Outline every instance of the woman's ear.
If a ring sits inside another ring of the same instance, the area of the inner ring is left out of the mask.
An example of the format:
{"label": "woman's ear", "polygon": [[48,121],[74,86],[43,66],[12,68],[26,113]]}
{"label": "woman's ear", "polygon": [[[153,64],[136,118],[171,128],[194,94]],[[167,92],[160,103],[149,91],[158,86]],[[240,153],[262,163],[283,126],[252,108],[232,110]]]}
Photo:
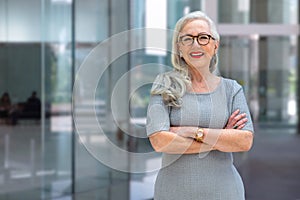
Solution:
{"label": "woman's ear", "polygon": [[219,46],[219,41],[217,41],[218,42],[215,42],[214,51],[215,55],[217,53]]}

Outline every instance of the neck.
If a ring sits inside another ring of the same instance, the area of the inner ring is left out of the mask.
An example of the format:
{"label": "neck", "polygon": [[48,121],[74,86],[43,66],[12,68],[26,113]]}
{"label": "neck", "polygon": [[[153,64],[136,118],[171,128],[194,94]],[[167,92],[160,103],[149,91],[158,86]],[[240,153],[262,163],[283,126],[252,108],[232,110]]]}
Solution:
{"label": "neck", "polygon": [[208,67],[198,68],[190,67],[191,82],[192,82],[190,90],[194,92],[209,92],[214,90],[217,86],[220,80],[220,78],[216,76],[209,71]]}
{"label": "neck", "polygon": [[200,68],[190,67],[190,73],[192,82],[201,82],[206,81],[210,79],[214,76],[209,70],[207,67]]}

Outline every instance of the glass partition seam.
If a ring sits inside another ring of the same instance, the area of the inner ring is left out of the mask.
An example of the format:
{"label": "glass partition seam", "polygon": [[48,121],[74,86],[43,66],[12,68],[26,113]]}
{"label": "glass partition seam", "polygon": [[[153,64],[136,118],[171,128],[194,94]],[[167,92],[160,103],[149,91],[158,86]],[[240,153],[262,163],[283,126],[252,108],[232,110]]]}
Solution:
{"label": "glass partition seam", "polygon": [[[44,154],[45,156],[45,83],[46,85],[45,76],[45,45],[46,37],[44,28],[46,20],[45,19],[45,0],[42,0],[41,3],[41,23],[40,27],[41,35],[41,150],[40,154],[42,162],[41,163],[42,170],[45,169]],[[44,187],[45,185],[44,178],[42,177],[41,183],[42,185],[40,186]],[[44,193],[45,192],[41,192],[41,198],[43,199],[45,198]]]}
{"label": "glass partition seam", "polygon": [[[134,2],[133,0],[128,0],[127,2],[128,18],[128,30],[130,30],[135,27],[133,27],[133,19],[134,21],[133,9],[131,8],[131,4],[132,6]],[[128,89],[127,98],[125,99],[130,99],[131,89],[132,91],[131,84],[131,73],[128,73],[128,77],[127,81]],[[127,68],[128,72],[130,71],[132,60],[131,52],[129,52],[128,59],[128,64]],[[130,114],[131,113],[127,112],[127,122],[129,126],[129,131],[132,132],[132,125],[130,122]],[[131,49],[131,40],[132,36],[130,33],[128,36],[129,43],[128,41],[128,49]],[[129,183],[128,191],[128,195],[127,199],[130,199],[131,194],[131,186]],[[129,141],[129,151],[133,150],[132,149],[132,147],[131,147],[134,141]],[[128,164],[130,169],[131,159],[130,161],[131,157],[129,155],[128,158]],[[131,181],[132,175],[131,177],[131,173],[129,173],[128,176],[129,181]],[[129,105],[129,111],[131,111],[131,106],[129,103],[128,107]],[[133,138],[129,137],[129,140],[134,140]]]}
{"label": "glass partition seam", "polygon": [[[76,47],[75,40],[75,36],[76,38],[75,31],[75,24],[76,20],[75,13],[75,6],[76,0],[74,0],[72,1],[71,10],[71,74],[72,72],[71,79],[71,85],[73,85],[75,80],[75,45]],[[75,186],[76,180],[76,172],[75,163],[76,165],[75,158],[75,152],[76,146],[75,144],[76,140],[75,131],[75,127],[74,120],[71,120],[71,128],[72,126],[71,133],[71,193],[74,194],[76,185]]]}

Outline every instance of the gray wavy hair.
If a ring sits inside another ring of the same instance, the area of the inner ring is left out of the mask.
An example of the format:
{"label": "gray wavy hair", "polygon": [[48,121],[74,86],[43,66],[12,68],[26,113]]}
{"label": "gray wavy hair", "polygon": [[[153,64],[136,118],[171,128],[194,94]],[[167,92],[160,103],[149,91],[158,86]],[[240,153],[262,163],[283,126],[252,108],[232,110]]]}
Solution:
{"label": "gray wavy hair", "polygon": [[[188,65],[180,55],[178,47],[179,34],[183,28],[187,23],[198,19],[206,21],[208,24],[211,32],[216,41],[220,41],[220,37],[217,31],[215,23],[203,12],[199,11],[195,11],[184,16],[177,21],[173,35],[172,44],[172,51],[171,60],[174,68],[174,72],[168,73],[160,74],[156,79],[153,85],[151,92],[152,95],[162,95],[164,101],[166,105],[171,106],[180,107],[182,101],[181,99],[186,91],[187,85],[191,85],[191,77],[190,77]],[[209,68],[210,72],[214,72],[218,61],[217,53],[211,59]]]}

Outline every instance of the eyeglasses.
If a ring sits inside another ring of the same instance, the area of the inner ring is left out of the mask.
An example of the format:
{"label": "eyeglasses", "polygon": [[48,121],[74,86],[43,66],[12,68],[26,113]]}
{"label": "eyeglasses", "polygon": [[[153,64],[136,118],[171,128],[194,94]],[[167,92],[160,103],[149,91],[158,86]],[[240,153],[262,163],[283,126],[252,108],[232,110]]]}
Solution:
{"label": "eyeglasses", "polygon": [[198,44],[203,46],[207,45],[210,41],[210,39],[216,40],[215,39],[215,38],[208,34],[201,34],[201,33],[196,36],[195,36],[188,34],[180,37],[180,42],[185,46],[189,46],[193,45],[195,37],[197,40]]}

